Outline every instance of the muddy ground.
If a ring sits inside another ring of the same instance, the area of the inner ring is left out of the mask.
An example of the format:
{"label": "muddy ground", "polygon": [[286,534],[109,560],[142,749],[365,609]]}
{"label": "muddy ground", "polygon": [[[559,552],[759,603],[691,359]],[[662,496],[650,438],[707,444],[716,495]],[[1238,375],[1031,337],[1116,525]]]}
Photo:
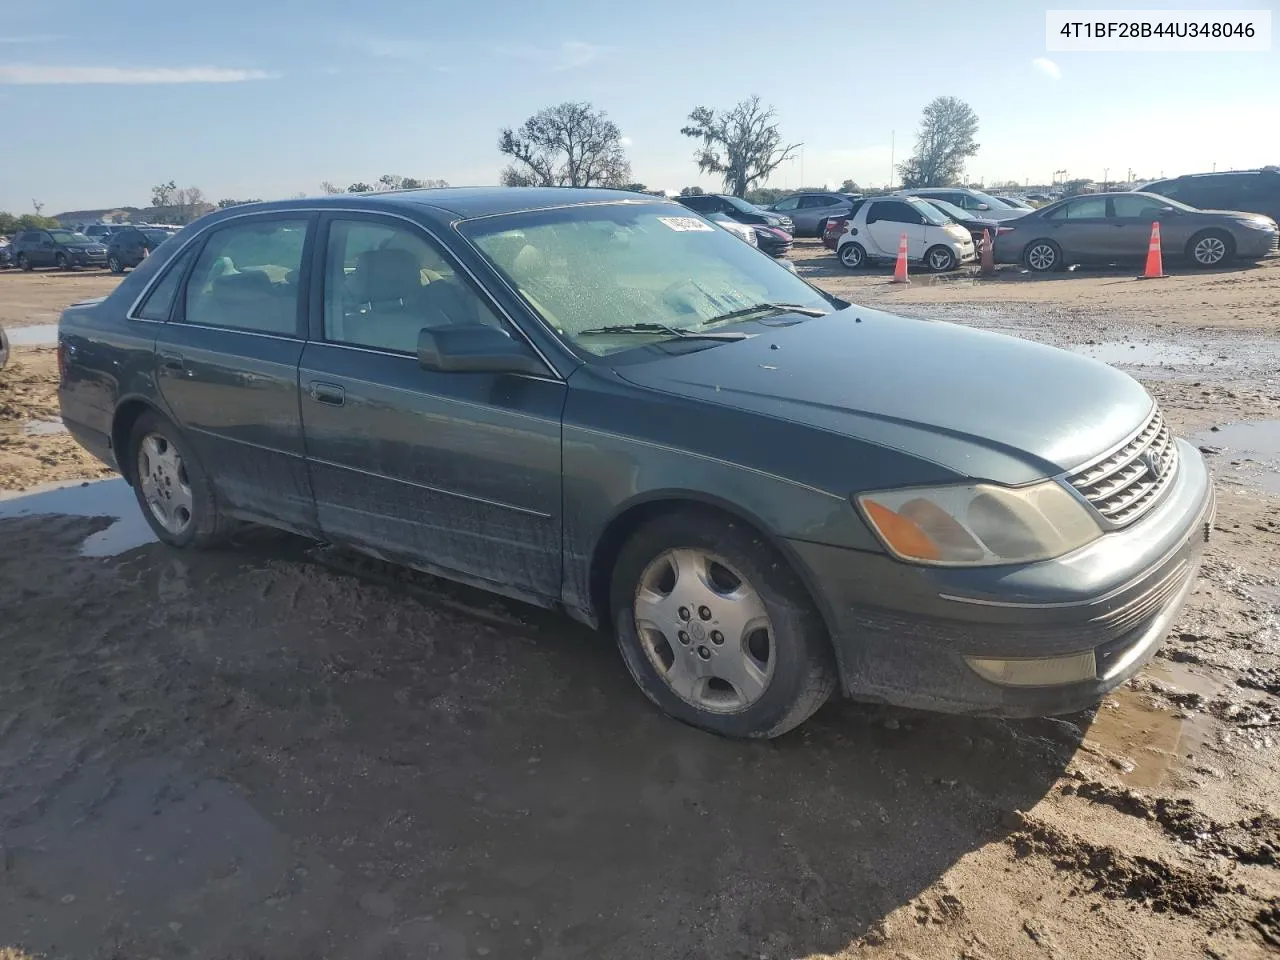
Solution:
{"label": "muddy ground", "polygon": [[[183,555],[154,544],[119,479],[0,500],[0,943],[53,957],[334,958],[992,958],[1251,958],[1280,951],[1280,363],[1280,264],[1141,283],[1120,272],[977,281],[963,276],[897,288],[880,271],[849,275],[807,243],[794,254],[800,272],[864,305],[1018,333],[1122,363],[1158,396],[1174,428],[1205,446],[1219,485],[1220,509],[1201,582],[1157,661],[1090,715],[1028,721],[956,720],[834,702],[796,733],[767,744],[720,741],[662,718],[635,689],[608,642],[559,618],[367,564],[292,538],[258,531],[216,554]],[[2,422],[45,418],[53,373],[43,355],[19,349],[19,385],[4,372]],[[0,309],[6,327],[50,319],[57,296],[0,274],[0,298],[45,306]]]}

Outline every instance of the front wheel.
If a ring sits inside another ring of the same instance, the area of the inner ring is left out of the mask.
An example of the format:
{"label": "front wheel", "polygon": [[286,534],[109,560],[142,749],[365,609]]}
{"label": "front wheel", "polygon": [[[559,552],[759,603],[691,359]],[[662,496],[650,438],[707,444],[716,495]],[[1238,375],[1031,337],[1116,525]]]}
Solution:
{"label": "front wheel", "polygon": [[112,255],[107,258],[107,265],[110,271],[115,274],[122,274],[124,271],[124,266],[117,256]]}
{"label": "front wheel", "polygon": [[925,261],[930,271],[937,273],[947,272],[955,269],[958,262],[955,252],[948,247],[939,245],[932,248],[926,252]]}
{"label": "front wheel", "polygon": [[866,260],[866,253],[864,248],[856,242],[851,242],[842,246],[838,252],[838,256],[842,264],[849,269],[857,269],[863,266]]}
{"label": "front wheel", "polygon": [[136,497],[145,517],[158,539],[172,546],[201,548],[215,544],[223,538],[228,526],[218,507],[211,480],[187,447],[174,424],[156,413],[148,412],[139,417],[131,433],[132,471],[131,480]]}
{"label": "front wheel", "polygon": [[775,738],[800,724],[828,700],[835,686],[835,670],[826,630],[809,596],[784,559],[756,531],[734,521],[698,512],[681,512],[661,517],[638,530],[623,548],[613,571],[611,605],[619,648],[632,677],[644,693],[667,714],[686,723],[723,736],[746,738]]}
{"label": "front wheel", "polygon": [[1046,240],[1038,240],[1029,244],[1024,254],[1024,262],[1028,269],[1034,272],[1047,272],[1060,269],[1062,262],[1062,252],[1056,243]]}
{"label": "front wheel", "polygon": [[1188,254],[1197,267],[1209,268],[1221,265],[1234,254],[1234,242],[1230,234],[1223,231],[1211,230],[1194,235],[1188,244]]}
{"label": "front wheel", "polygon": [[66,271],[70,270],[70,264],[69,260],[65,254],[61,253],[56,255],[55,264],[59,270]]}
{"label": "front wheel", "polygon": [[29,258],[24,254],[19,254],[16,260],[16,264],[19,269],[25,272],[29,272],[34,268]]}

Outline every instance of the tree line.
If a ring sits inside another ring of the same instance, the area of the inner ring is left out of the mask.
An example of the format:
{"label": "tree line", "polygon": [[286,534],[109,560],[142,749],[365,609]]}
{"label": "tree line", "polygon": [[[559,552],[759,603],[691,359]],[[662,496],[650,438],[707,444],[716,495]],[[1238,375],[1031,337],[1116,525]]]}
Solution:
{"label": "tree line", "polygon": [[[505,186],[597,187],[644,190],[644,184],[634,183],[620,128],[602,111],[585,102],[567,102],[540,110],[517,128],[502,128],[497,150],[511,160],[499,176]],[[726,192],[742,198],[766,192],[760,187],[781,164],[791,159],[801,144],[784,142],[774,107],[764,106],[756,95],[725,109],[696,106],[679,132],[697,142],[693,159],[701,173],[719,174]],[[937,97],[924,108],[913,155],[897,167],[904,187],[948,185],[961,180],[965,161],[977,152],[978,118],[970,106],[956,97]],[[846,179],[840,190],[856,193],[856,183]]]}

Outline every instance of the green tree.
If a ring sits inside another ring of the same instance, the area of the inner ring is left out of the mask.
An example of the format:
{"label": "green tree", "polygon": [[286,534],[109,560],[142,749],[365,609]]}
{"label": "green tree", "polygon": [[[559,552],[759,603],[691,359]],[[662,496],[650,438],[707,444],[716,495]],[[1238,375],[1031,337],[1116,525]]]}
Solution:
{"label": "green tree", "polygon": [[169,182],[156,185],[152,189],[152,205],[158,207],[166,207],[172,205],[174,196],[178,189],[175,180],[170,180]]}
{"label": "green tree", "polygon": [[844,179],[840,185],[839,192],[844,193],[858,193],[862,192],[862,188],[853,179]]}
{"label": "green tree", "polygon": [[680,189],[680,196],[701,196],[705,195],[704,190],[698,186],[688,186]]}
{"label": "green tree", "polygon": [[216,205],[218,209],[225,209],[236,206],[253,203],[258,203],[262,202],[260,198],[241,200],[225,198],[218,201]]}
{"label": "green tree", "polygon": [[354,182],[347,188],[347,192],[352,194],[373,192],[374,188],[370,185],[364,182]]}
{"label": "green tree", "polygon": [[766,181],[771,173],[783,162],[789,159],[800,144],[783,145],[773,107],[763,108],[757,95],[723,112],[700,106],[689,114],[689,124],[681,129],[682,134],[701,141],[694,158],[701,172],[721,174],[726,190],[742,198],[757,182]]}
{"label": "green tree", "polygon": [[566,102],[542,110],[525,121],[518,129],[504,128],[500,133],[498,150],[513,160],[499,175],[504,186],[520,186],[615,187],[630,181],[631,171],[621,140],[621,131],[602,111],[585,102]]}
{"label": "green tree", "polygon": [[924,109],[914,155],[898,167],[904,187],[944,186],[958,182],[962,175],[965,160],[977,153],[980,145],[974,141],[978,128],[978,118],[970,106],[956,97],[944,96],[933,99]]}
{"label": "green tree", "polygon": [[44,216],[39,214],[23,214],[18,219],[18,229],[56,228],[60,226],[59,222],[56,218]]}

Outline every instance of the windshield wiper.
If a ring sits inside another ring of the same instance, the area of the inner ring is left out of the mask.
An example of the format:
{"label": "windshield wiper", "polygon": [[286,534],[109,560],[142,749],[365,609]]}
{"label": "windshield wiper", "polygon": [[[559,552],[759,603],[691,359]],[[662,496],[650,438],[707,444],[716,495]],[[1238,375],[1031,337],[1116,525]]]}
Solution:
{"label": "windshield wiper", "polygon": [[818,317],[825,316],[829,312],[820,308],[788,303],[763,302],[752,306],[728,312],[711,318],[704,322],[704,326],[732,321],[760,313],[796,313],[808,317]]}
{"label": "windshield wiper", "polygon": [[613,325],[591,328],[577,332],[577,336],[624,334],[646,334],[663,333],[682,339],[695,339],[729,341],[735,341],[749,338],[749,334],[742,332],[700,332],[682,329],[659,323],[639,322],[638,323]]}

